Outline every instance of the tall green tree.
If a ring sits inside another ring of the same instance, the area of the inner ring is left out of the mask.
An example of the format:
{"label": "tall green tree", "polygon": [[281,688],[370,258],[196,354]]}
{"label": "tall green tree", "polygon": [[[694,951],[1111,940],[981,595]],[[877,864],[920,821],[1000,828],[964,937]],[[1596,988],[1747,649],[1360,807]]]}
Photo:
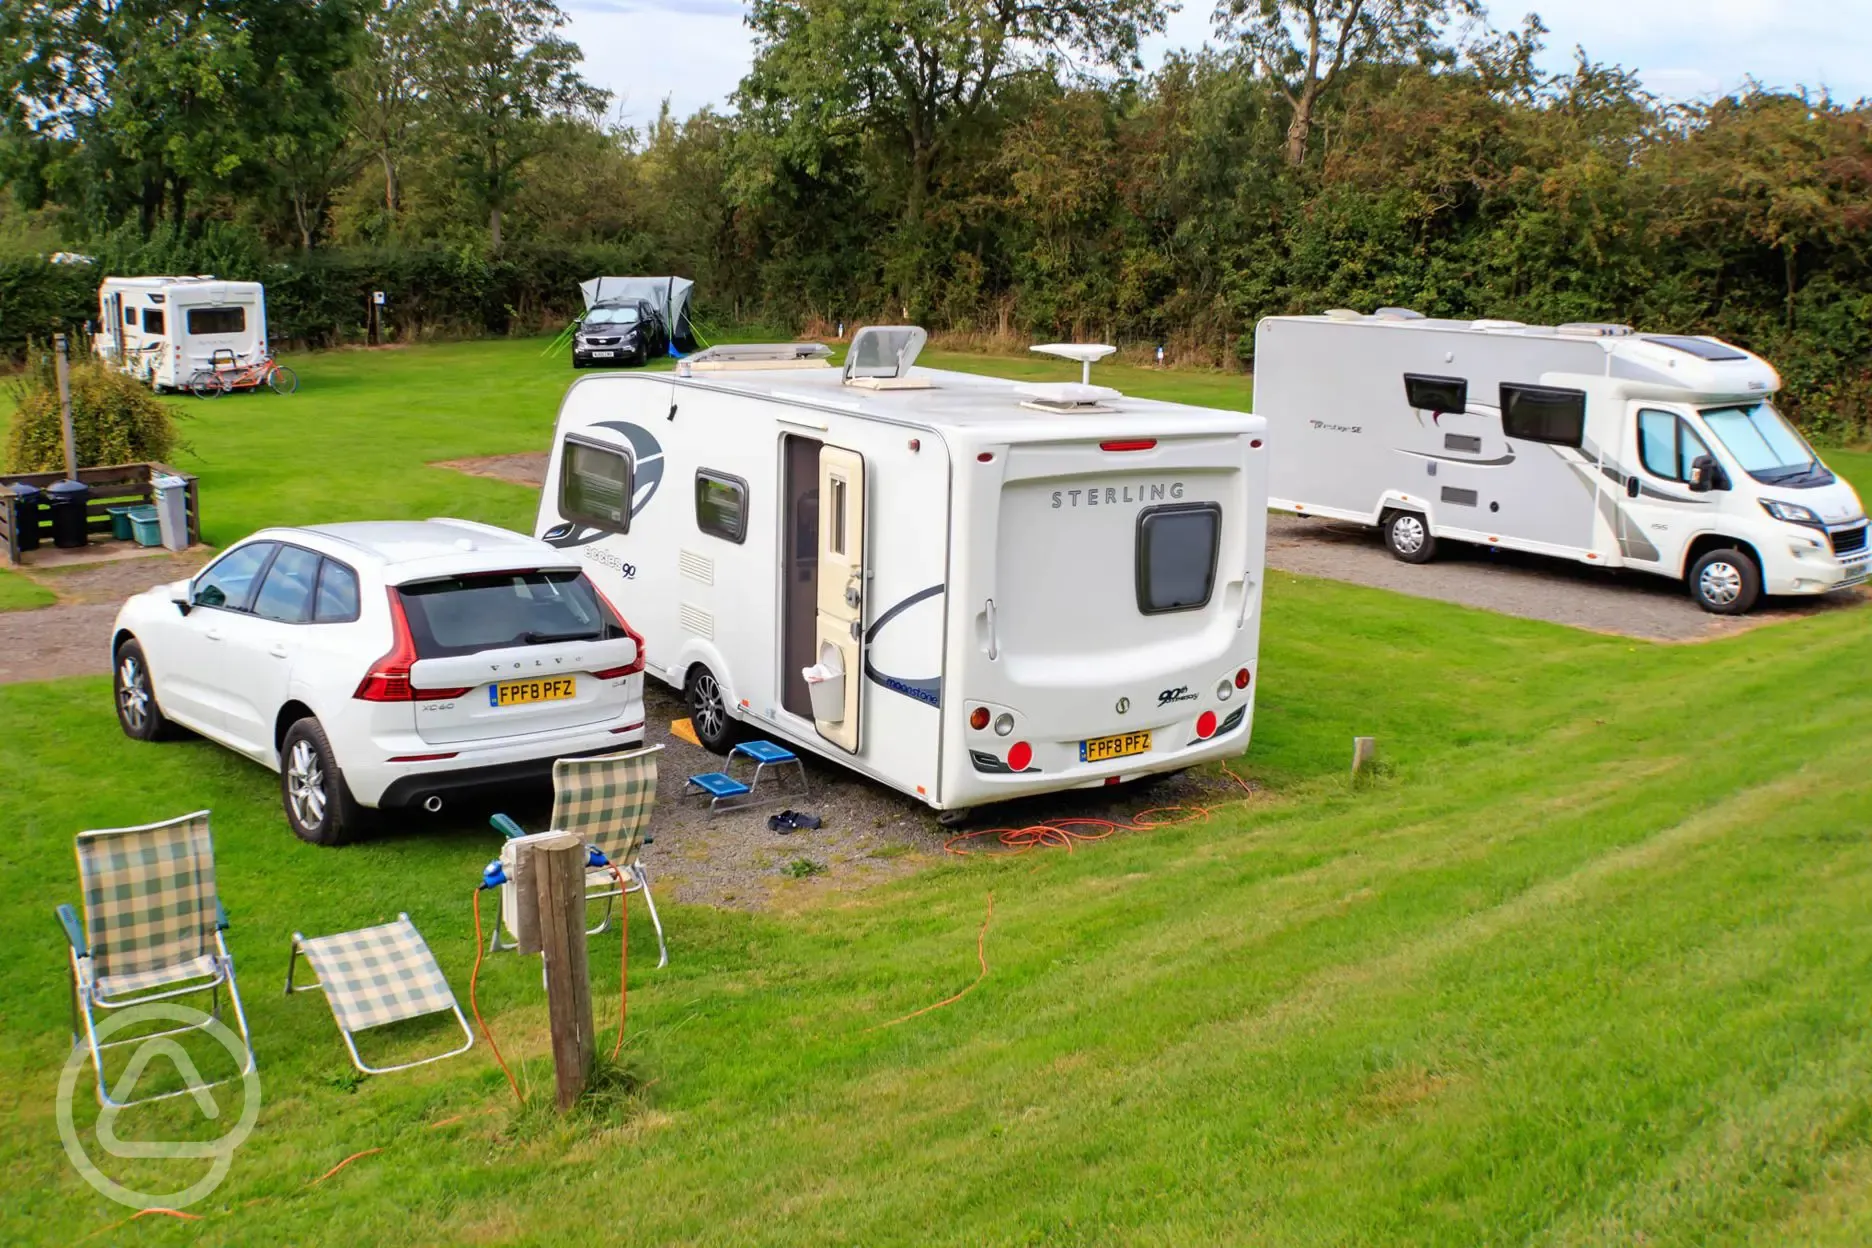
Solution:
{"label": "tall green tree", "polygon": [[588,83],[577,71],[582,56],[577,45],[558,33],[566,24],[565,15],[552,0],[440,0],[420,30],[425,49],[421,78],[487,219],[490,243],[497,250],[503,242],[502,221],[530,161],[550,144],[554,119],[577,118],[593,124],[609,105],[610,93]]}
{"label": "tall green tree", "polygon": [[414,138],[425,101],[423,33],[431,12],[432,0],[386,0],[364,15],[357,54],[348,70],[338,79],[354,144],[380,165],[384,181],[384,213],[387,226],[393,234],[397,227],[403,161]]}
{"label": "tall green tree", "polygon": [[1291,109],[1285,148],[1287,163],[1296,168],[1305,163],[1309,140],[1322,101],[1349,74],[1370,63],[1449,59],[1443,36],[1453,22],[1482,17],[1484,10],[1478,0],[1220,0],[1214,18],[1218,33],[1234,41],[1245,59],[1278,90]]}

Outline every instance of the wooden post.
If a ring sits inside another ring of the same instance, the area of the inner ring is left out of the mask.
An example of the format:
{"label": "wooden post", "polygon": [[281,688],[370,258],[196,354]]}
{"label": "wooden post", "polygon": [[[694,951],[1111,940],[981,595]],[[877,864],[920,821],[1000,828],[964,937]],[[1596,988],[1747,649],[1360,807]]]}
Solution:
{"label": "wooden post", "polygon": [[587,854],[580,838],[568,832],[542,837],[530,847],[539,912],[540,941],[544,963],[556,1081],[556,1106],[562,1112],[570,1108],[587,1089],[591,1073],[595,1042],[587,956],[585,882]]}
{"label": "wooden post", "polygon": [[1375,737],[1363,736],[1354,736],[1352,764],[1352,776],[1356,778],[1368,771],[1376,761],[1376,744]]}
{"label": "wooden post", "polygon": [[55,367],[59,393],[64,454],[68,479],[77,481],[77,468],[71,408],[67,335],[61,333],[54,335]]}

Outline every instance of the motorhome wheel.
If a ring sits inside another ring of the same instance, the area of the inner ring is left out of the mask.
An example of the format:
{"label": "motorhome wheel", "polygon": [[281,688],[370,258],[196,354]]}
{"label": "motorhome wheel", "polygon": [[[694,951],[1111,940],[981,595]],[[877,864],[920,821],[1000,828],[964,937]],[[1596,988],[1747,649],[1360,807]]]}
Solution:
{"label": "motorhome wheel", "polygon": [[1754,559],[1746,553],[1733,549],[1718,549],[1706,553],[1696,561],[1687,580],[1692,596],[1701,608],[1712,613],[1730,615],[1744,614],[1753,608],[1761,593],[1760,571]]}
{"label": "motorhome wheel", "polygon": [[1396,558],[1407,563],[1420,564],[1430,561],[1436,554],[1436,541],[1430,532],[1425,518],[1417,512],[1398,510],[1389,513],[1384,523],[1383,532],[1387,547]]}
{"label": "motorhome wheel", "polygon": [[698,666],[690,678],[687,695],[692,727],[702,745],[714,753],[727,755],[737,739],[735,722],[731,717],[718,680],[707,666]]}

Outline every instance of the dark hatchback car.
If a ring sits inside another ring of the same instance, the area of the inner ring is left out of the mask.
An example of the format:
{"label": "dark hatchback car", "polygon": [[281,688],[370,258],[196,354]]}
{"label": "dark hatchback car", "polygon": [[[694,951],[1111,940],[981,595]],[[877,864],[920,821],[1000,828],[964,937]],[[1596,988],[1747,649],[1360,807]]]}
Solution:
{"label": "dark hatchback car", "polygon": [[573,367],[580,368],[594,365],[631,364],[641,365],[668,352],[668,338],[661,319],[651,302],[640,300],[603,301],[588,310],[574,333],[572,355]]}

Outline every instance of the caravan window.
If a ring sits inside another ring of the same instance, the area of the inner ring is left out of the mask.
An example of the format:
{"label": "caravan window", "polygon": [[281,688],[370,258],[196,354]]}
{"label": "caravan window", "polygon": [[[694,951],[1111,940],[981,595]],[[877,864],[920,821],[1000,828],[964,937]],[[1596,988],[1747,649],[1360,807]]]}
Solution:
{"label": "caravan window", "polygon": [[621,451],[568,437],[564,445],[559,500],[561,518],[617,533],[628,533],[633,479],[631,460]]}
{"label": "caravan window", "polygon": [[186,315],[187,332],[192,335],[233,334],[244,333],[246,326],[245,308],[239,306],[194,308],[188,309]]}
{"label": "caravan window", "polygon": [[1208,603],[1213,589],[1220,537],[1221,509],[1215,502],[1146,508],[1139,516],[1135,573],[1138,608],[1145,615],[1200,609]]}
{"label": "caravan window", "polygon": [[145,308],[142,312],[142,332],[160,336],[164,333],[164,313],[161,309]]}
{"label": "caravan window", "polygon": [[737,544],[743,543],[746,535],[747,484],[742,479],[702,468],[696,474],[695,497],[697,526],[703,532]]}
{"label": "caravan window", "polygon": [[136,310],[132,307],[123,307],[123,320],[125,325],[134,327],[136,323]]}
{"label": "caravan window", "polygon": [[1504,383],[1500,387],[1503,432],[1509,438],[1576,447],[1583,444],[1586,396],[1584,392],[1570,389]]}
{"label": "caravan window", "polygon": [[1408,402],[1413,409],[1443,413],[1461,413],[1467,410],[1467,380],[1460,378],[1405,373],[1404,377]]}

